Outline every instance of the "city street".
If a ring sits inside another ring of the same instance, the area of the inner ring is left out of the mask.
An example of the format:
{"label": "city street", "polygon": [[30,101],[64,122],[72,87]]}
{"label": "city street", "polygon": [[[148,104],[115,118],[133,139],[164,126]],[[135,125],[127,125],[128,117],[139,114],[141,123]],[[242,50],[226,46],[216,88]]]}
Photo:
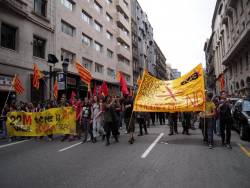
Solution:
{"label": "city street", "polygon": [[[5,141],[1,141],[0,150],[0,159],[1,163],[0,174],[0,188],[24,188],[33,187],[40,188],[44,187],[49,188],[62,188],[70,187],[75,188],[92,187],[97,188],[114,187],[127,188],[138,187],[145,188],[160,187],[164,188],[168,187],[173,188],[198,188],[202,187],[217,188],[250,188],[250,182],[249,176],[250,172],[250,142],[241,141],[238,134],[232,131],[232,150],[220,146],[219,137],[215,136],[216,144],[215,148],[211,150],[202,143],[202,137],[200,129],[190,131],[190,136],[180,134],[172,136],[168,136],[168,126],[158,126],[149,129],[149,135],[141,137],[136,137],[136,142],[132,145],[128,144],[126,135],[122,134],[120,138],[120,143],[113,143],[107,147],[104,142],[99,141],[95,144],[89,143],[82,144],[78,141],[70,142],[61,142],[59,138],[52,142],[48,142],[44,140],[38,141],[34,140],[22,141],[16,144]],[[178,131],[181,132],[181,126]],[[155,146],[150,144],[155,143]]]}

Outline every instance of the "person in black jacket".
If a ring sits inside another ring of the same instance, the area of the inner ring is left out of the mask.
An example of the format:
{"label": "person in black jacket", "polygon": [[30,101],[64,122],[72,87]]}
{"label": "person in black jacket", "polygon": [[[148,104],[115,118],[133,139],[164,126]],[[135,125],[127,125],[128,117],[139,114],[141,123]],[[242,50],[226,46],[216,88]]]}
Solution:
{"label": "person in black jacket", "polygon": [[[229,102],[226,97],[226,93],[223,91],[221,94],[221,100],[218,108],[219,108],[220,126],[220,132],[222,141],[222,145],[223,145],[230,149],[232,148],[231,145],[231,135],[232,119],[231,110],[231,106]],[[226,135],[225,133],[226,131]]]}

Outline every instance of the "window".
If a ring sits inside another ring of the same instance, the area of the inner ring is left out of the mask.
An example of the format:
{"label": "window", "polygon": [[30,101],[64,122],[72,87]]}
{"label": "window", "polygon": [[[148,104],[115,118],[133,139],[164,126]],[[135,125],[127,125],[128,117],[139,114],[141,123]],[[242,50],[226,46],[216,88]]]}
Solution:
{"label": "window", "polygon": [[108,22],[112,23],[113,22],[113,18],[107,13],[106,14],[106,18]]}
{"label": "window", "polygon": [[97,42],[95,42],[94,47],[96,51],[101,52],[102,50],[102,45]]}
{"label": "window", "polygon": [[69,0],[61,0],[62,5],[63,5],[67,8],[72,11],[73,9],[73,2],[72,2]]}
{"label": "window", "polygon": [[88,14],[86,12],[82,11],[82,19],[89,24],[91,23],[91,21],[92,17]]}
{"label": "window", "polygon": [[108,5],[112,4],[112,0],[106,0],[106,2]]}
{"label": "window", "polygon": [[113,35],[108,31],[106,31],[106,35],[107,39],[111,40],[113,37]]}
{"label": "window", "polygon": [[246,52],[246,68],[248,71],[249,67],[249,54],[250,53]]}
{"label": "window", "polygon": [[103,73],[103,65],[101,65],[97,63],[95,63],[95,72],[102,73]]}
{"label": "window", "polygon": [[66,50],[62,49],[61,50],[61,61],[63,61],[65,59],[69,59],[69,62],[72,62],[75,58],[75,54]]}
{"label": "window", "polygon": [[74,27],[73,27],[69,24],[63,21],[61,21],[61,26],[62,32],[73,37],[74,33]]}
{"label": "window", "polygon": [[94,5],[94,7],[96,11],[100,14],[101,14],[102,8],[100,4],[98,4],[95,0]]}
{"label": "window", "polygon": [[102,25],[100,24],[96,21],[94,23],[94,27],[96,31],[101,32],[102,28]]}
{"label": "window", "polygon": [[41,58],[45,58],[45,45],[46,41],[45,40],[40,38],[36,36],[33,36],[33,56]]}
{"label": "window", "polygon": [[118,62],[127,64],[128,66],[130,63],[130,61],[123,57],[119,56],[118,58]]}
{"label": "window", "polygon": [[113,69],[109,68],[107,68],[107,75],[113,79],[115,79],[115,71]]}
{"label": "window", "polygon": [[113,51],[112,51],[108,49],[107,50],[107,55],[109,58],[113,58]]}
{"label": "window", "polygon": [[130,82],[130,75],[123,73],[125,78],[127,82]]}
{"label": "window", "polygon": [[14,50],[16,50],[16,31],[17,29],[9,25],[2,23],[1,28],[1,46],[7,48]]}
{"label": "window", "polygon": [[82,43],[83,43],[88,46],[91,46],[91,43],[92,39],[86,35],[84,34],[82,34]]}
{"label": "window", "polygon": [[34,12],[41,16],[47,17],[46,16],[46,10],[47,4],[47,0],[34,0]]}
{"label": "window", "polygon": [[126,6],[127,8],[128,6],[128,2],[125,0],[123,0],[123,1]]}
{"label": "window", "polygon": [[92,61],[86,58],[82,58],[82,62],[85,68],[89,70],[90,72],[92,69]]}

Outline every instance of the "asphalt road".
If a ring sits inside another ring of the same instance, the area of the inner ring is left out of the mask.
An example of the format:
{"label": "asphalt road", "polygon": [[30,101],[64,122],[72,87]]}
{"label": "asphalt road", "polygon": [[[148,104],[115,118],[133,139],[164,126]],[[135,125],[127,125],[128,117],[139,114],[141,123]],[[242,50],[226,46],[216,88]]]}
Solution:
{"label": "asphalt road", "polygon": [[[78,144],[80,141],[66,142],[60,142],[59,139],[52,142],[31,140],[22,142],[12,145],[6,141],[0,141],[0,188],[90,188],[178,188],[250,188],[250,142],[244,142],[240,140],[238,134],[233,131],[232,140],[232,150],[220,146],[219,138],[215,135],[216,147],[211,150],[207,146],[203,145],[200,130],[192,130],[190,136],[185,136],[181,134],[172,136],[168,136],[168,126],[157,126],[148,130],[150,134],[142,137],[136,137],[136,141],[133,145],[129,145],[127,141],[127,135],[121,135],[119,143],[113,143],[109,146],[105,146],[104,142],[100,141],[95,144],[90,143]],[[148,148],[155,140],[156,145],[152,145],[150,152]],[[160,141],[156,141],[157,137]],[[145,158],[142,158],[143,153]]]}

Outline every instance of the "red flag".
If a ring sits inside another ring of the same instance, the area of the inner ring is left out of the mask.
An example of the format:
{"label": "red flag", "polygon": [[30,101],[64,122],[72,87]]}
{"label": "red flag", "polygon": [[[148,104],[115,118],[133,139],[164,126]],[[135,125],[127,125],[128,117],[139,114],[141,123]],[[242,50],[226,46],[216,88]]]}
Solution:
{"label": "red flag", "polygon": [[225,81],[223,73],[220,78],[220,90],[223,91],[225,90]]}
{"label": "red flag", "polygon": [[109,93],[107,84],[104,80],[103,82],[100,89],[100,93],[105,96],[108,96]]}
{"label": "red flag", "polygon": [[53,89],[53,93],[56,100],[58,97],[58,83],[56,78]]}
{"label": "red flag", "polygon": [[127,84],[123,74],[121,72],[120,74],[120,82],[121,90],[123,94],[124,95],[125,95],[129,94]]}
{"label": "red flag", "polygon": [[76,96],[76,94],[73,90],[71,93],[70,102],[72,104]]}
{"label": "red flag", "polygon": [[24,90],[24,89],[20,80],[18,77],[18,75],[15,75],[14,79],[13,80],[12,84],[17,94],[23,94]]}
{"label": "red flag", "polygon": [[92,79],[92,77],[90,71],[88,70],[78,62],[76,62],[76,69],[77,69],[80,76],[81,80],[87,84],[91,84],[90,83]]}

